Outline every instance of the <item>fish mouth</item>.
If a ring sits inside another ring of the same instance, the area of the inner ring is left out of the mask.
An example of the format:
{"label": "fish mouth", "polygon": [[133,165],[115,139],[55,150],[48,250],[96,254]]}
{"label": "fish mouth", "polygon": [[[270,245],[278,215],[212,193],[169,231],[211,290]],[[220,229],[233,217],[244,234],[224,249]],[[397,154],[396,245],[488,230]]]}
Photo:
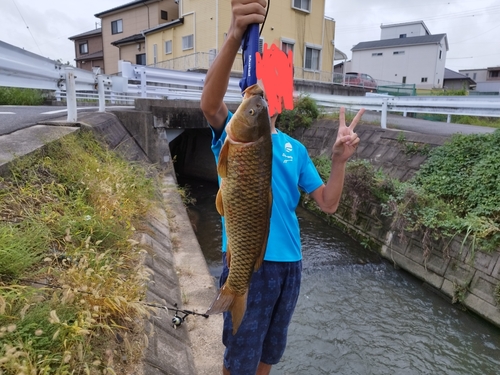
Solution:
{"label": "fish mouth", "polygon": [[247,99],[252,97],[253,96],[261,96],[264,100],[265,98],[265,94],[263,88],[258,84],[254,84],[254,85],[247,87],[244,92],[244,99]]}

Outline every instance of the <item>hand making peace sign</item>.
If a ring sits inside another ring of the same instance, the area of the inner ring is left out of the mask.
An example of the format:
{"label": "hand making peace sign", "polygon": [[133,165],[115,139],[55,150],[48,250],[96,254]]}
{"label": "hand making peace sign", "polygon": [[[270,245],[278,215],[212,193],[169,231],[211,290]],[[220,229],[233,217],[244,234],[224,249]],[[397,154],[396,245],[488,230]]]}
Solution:
{"label": "hand making peace sign", "polygon": [[362,116],[365,111],[364,109],[359,110],[359,111],[351,122],[350,126],[346,126],[345,115],[345,108],[341,106],[339,116],[339,126],[336,140],[333,146],[332,151],[332,158],[336,158],[340,161],[346,161],[352,156],[356,149],[358,145],[360,140],[358,136],[354,131],[355,128],[361,119]]}

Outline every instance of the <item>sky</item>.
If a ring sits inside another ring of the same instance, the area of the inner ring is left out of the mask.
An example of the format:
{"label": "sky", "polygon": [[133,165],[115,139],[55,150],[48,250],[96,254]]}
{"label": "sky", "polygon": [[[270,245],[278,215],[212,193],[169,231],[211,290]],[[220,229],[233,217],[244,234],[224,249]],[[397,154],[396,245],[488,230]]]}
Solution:
{"label": "sky", "polygon": [[[358,43],[380,39],[380,25],[416,21],[423,21],[432,34],[447,33],[449,45],[446,67],[452,70],[486,68],[500,65],[500,0],[326,0],[326,16],[334,18],[336,22],[335,46],[351,58],[351,48]],[[95,14],[126,3],[131,0],[0,0],[0,40],[51,59],[57,59],[74,64],[75,55],[73,42],[67,38],[96,28],[100,19],[94,18]],[[319,0],[312,0],[313,4]]]}

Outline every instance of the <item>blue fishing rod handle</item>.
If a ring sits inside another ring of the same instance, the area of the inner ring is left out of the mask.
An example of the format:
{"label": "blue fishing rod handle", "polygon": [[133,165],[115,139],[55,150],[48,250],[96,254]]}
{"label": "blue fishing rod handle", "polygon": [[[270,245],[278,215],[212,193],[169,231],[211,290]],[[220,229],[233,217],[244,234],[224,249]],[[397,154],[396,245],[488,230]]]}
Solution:
{"label": "blue fishing rod handle", "polygon": [[256,70],[256,53],[259,52],[259,24],[252,24],[248,26],[242,41],[243,65],[243,75],[240,81],[240,87],[242,92],[248,87],[257,83]]}

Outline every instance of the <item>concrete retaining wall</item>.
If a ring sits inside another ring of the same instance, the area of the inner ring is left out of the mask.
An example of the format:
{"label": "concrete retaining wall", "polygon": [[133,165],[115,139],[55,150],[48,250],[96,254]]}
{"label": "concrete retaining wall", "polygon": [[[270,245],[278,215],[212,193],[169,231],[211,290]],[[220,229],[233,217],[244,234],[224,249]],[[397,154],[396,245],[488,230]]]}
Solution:
{"label": "concrete retaining wall", "polygon": [[[341,205],[337,213],[328,219],[358,238],[370,238],[383,257],[416,276],[435,289],[452,302],[459,302],[485,319],[500,327],[500,310],[494,296],[496,286],[500,284],[500,250],[493,253],[474,252],[466,245],[462,246],[463,238],[432,240],[428,257],[424,257],[423,240],[424,233],[405,233],[403,240],[390,230],[390,219],[383,216],[379,205],[372,202],[363,202],[353,217],[351,206]],[[370,125],[358,125],[356,131],[361,140],[360,145],[354,158],[369,160],[371,164],[379,168],[392,177],[405,181],[412,177],[428,156],[419,153],[407,154],[409,145],[413,149],[426,146],[430,148],[442,145],[446,137],[425,135],[378,128]],[[329,155],[336,136],[337,126],[331,121],[317,121],[309,130],[296,132],[295,136],[305,144],[312,156]]]}

